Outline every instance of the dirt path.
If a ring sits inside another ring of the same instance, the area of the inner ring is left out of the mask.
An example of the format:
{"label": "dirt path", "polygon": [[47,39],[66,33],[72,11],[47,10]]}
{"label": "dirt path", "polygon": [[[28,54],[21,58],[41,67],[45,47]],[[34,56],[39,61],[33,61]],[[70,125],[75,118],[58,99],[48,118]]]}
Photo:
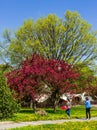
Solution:
{"label": "dirt path", "polygon": [[0,130],[8,130],[9,128],[13,128],[25,126],[32,125],[36,125],[47,124],[51,124],[62,123],[72,121],[72,122],[81,121],[79,122],[88,121],[92,121],[90,120],[95,121],[97,121],[97,117],[94,117],[89,120],[83,119],[74,119],[60,120],[52,120],[42,121],[38,121],[24,122],[20,122],[16,123],[11,121],[4,122],[0,122]]}

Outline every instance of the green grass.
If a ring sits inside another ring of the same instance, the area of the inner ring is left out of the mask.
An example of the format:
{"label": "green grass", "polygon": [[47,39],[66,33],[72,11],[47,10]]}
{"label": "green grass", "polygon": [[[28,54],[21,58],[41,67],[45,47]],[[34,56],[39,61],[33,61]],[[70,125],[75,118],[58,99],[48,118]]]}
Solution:
{"label": "green grass", "polygon": [[[17,121],[15,122],[24,121],[30,121],[45,120],[52,120],[63,119],[67,119],[67,117],[66,112],[62,110],[59,108],[57,109],[56,113],[54,113],[52,108],[48,108],[50,109],[45,109],[47,113],[47,115],[45,116],[40,115],[36,115],[33,111],[34,110],[28,109],[21,109],[19,113],[15,114],[14,115],[11,119],[6,119],[8,120]],[[85,118],[85,110],[84,106],[75,106],[77,107],[72,107],[71,110],[71,118]],[[97,117],[97,109],[96,107],[92,107],[91,112],[91,116],[93,117]],[[39,107],[38,110],[40,110]]]}
{"label": "green grass", "polygon": [[97,121],[92,121],[88,122],[66,122],[62,124],[51,124],[43,125],[35,126],[31,126],[16,128],[10,130],[97,130]]}

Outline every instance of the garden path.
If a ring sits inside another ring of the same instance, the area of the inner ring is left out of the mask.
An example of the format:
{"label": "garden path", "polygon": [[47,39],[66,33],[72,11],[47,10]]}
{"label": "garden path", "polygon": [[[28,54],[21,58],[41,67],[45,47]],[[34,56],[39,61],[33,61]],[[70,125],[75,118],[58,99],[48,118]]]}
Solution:
{"label": "garden path", "polygon": [[89,120],[84,119],[86,118],[76,119],[68,119],[56,120],[52,120],[42,121],[38,121],[24,122],[16,122],[18,123],[10,121],[0,122],[0,130],[7,130],[11,128],[22,127],[22,126],[35,125],[49,124],[59,124],[57,123],[61,124],[59,123],[70,122],[68,121],[73,122],[78,122],[89,121],[93,120],[91,121],[97,121],[97,117],[93,117]]}

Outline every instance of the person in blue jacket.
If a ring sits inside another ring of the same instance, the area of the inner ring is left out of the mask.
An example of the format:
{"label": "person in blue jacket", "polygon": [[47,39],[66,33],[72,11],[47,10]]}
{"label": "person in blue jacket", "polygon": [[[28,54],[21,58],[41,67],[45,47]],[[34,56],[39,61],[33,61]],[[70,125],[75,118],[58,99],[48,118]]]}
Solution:
{"label": "person in blue jacket", "polygon": [[90,111],[91,107],[91,105],[90,101],[88,97],[86,97],[86,101],[84,102],[86,109],[86,119],[90,119],[91,117]]}

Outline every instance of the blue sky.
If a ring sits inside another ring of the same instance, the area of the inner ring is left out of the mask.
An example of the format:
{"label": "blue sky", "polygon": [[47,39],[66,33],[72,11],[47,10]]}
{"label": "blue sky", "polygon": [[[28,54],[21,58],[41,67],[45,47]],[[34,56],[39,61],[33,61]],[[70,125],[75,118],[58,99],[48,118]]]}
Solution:
{"label": "blue sky", "polygon": [[59,17],[63,18],[65,13],[67,10],[76,11],[81,15],[83,19],[87,21],[88,23],[92,24],[93,28],[93,30],[97,30],[97,0],[0,0],[0,35],[3,30],[7,28],[11,30],[15,30],[19,28],[22,24],[23,25],[24,20],[31,19],[37,20],[39,17],[43,17],[48,15],[49,14],[55,14]]}

